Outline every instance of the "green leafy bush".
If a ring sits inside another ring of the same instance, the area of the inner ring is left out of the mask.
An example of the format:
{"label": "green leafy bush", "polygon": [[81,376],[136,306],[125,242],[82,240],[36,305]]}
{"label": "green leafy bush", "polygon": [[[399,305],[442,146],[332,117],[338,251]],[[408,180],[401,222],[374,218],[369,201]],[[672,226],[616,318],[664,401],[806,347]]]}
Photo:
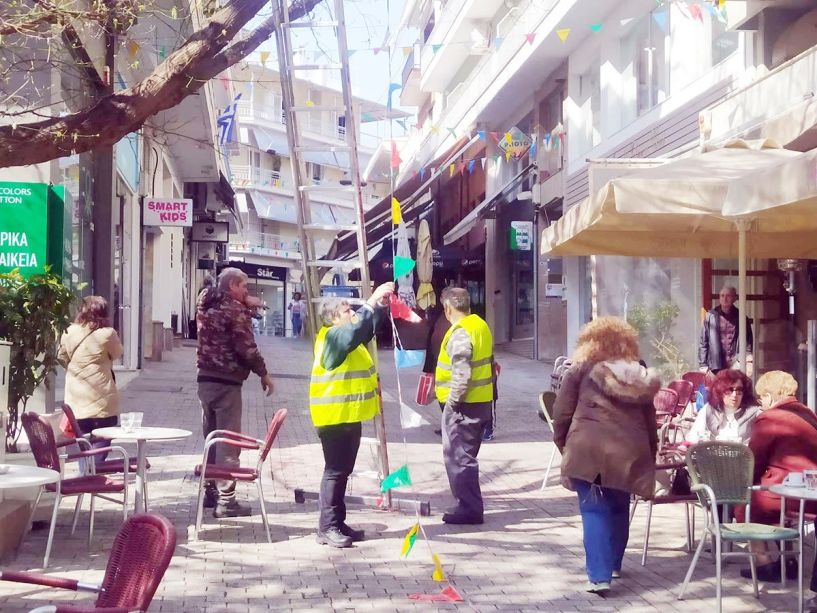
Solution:
{"label": "green leafy bush", "polygon": [[649,366],[656,368],[665,380],[677,379],[682,374],[688,370],[688,364],[672,335],[672,329],[680,311],[678,306],[670,302],[662,302],[651,306],[641,305],[636,305],[629,310],[627,320],[638,332],[642,347],[649,347],[651,351]]}

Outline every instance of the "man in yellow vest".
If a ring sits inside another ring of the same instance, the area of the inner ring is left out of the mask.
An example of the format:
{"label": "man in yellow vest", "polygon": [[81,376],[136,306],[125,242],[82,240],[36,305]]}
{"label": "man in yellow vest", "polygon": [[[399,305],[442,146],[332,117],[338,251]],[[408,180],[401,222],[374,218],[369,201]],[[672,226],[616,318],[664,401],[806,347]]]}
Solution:
{"label": "man in yellow vest", "polygon": [[310,413],[322,445],[325,467],[320,488],[320,515],[317,542],[337,548],[350,547],[353,542],[363,540],[364,531],[351,529],[346,523],[345,493],[348,477],[353,471],[361,438],[362,422],[373,418],[380,410],[377,375],[373,360],[365,346],[374,336],[380,316],[388,304],[394,289],[394,283],[385,283],[375,289],[372,295],[356,313],[344,299],[328,298],[321,303],[318,319],[322,326],[316,337],[310,387]]}
{"label": "man in yellow vest", "polygon": [[479,482],[479,471],[477,457],[485,428],[491,423],[494,394],[493,343],[491,332],[485,320],[470,312],[470,297],[466,289],[449,287],[444,290],[441,297],[445,315],[452,325],[443,340],[435,374],[437,399],[444,405],[442,420],[443,454],[451,491],[458,504],[443,515],[443,521],[449,524],[483,524],[483,503]]}

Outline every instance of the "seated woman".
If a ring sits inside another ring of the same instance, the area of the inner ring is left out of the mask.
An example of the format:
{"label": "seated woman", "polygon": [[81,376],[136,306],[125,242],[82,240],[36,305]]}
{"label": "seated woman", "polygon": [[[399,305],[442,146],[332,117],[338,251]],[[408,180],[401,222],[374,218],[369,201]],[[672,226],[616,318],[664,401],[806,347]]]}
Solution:
{"label": "seated woman", "polygon": [[760,410],[752,388],[751,380],[741,371],[733,369],[726,369],[718,372],[711,384],[708,403],[698,412],[694,423],[686,437],[686,442],[693,443],[710,440],[741,442],[746,443],[749,439],[753,424]]}
{"label": "seated woman", "polygon": [[[749,446],[755,456],[754,473],[754,483],[764,487],[782,483],[789,472],[800,472],[806,469],[817,469],[817,418],[811,410],[796,399],[798,384],[792,375],[782,371],[771,371],[761,376],[757,382],[756,391],[764,409],[755,422],[749,442]],[[768,491],[756,491],[752,493],[751,521],[771,525],[780,524],[780,497]],[[757,547],[758,579],[765,581],[780,581],[780,564],[761,549]],[[796,577],[796,560],[790,557],[787,561],[787,576]],[[799,512],[799,502],[794,499],[787,499],[787,512],[795,513]],[[805,511],[810,514],[817,513],[817,503],[808,503]],[[817,576],[812,572],[811,591],[817,591]],[[750,571],[748,567],[740,573],[750,579]],[[736,516],[742,515],[742,510],[736,510]]]}

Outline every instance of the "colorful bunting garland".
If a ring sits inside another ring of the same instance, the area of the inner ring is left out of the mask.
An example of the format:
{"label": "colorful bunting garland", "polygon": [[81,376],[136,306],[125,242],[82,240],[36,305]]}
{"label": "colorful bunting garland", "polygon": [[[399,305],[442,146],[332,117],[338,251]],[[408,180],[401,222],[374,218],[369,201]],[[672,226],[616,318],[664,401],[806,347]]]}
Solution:
{"label": "colorful bunting garland", "polygon": [[415,543],[420,527],[419,523],[415,523],[406,535],[405,535],[403,543],[400,554],[400,557],[407,557],[411,551]]}
{"label": "colorful bunting garland", "polygon": [[403,465],[398,469],[387,476],[381,483],[381,492],[384,493],[392,489],[412,484],[407,465]]}

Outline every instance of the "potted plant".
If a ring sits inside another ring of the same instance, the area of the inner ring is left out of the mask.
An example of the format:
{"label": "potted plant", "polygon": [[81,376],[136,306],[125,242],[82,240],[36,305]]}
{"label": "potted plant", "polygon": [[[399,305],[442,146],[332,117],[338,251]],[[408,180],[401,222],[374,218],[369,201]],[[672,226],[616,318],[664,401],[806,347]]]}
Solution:
{"label": "potted plant", "polygon": [[25,410],[26,404],[36,389],[57,367],[57,347],[60,336],[70,324],[70,309],[75,297],[72,291],[62,283],[62,279],[47,268],[45,273],[24,277],[16,269],[8,273],[0,273],[0,338],[11,343],[11,356],[8,407],[9,412],[5,443],[7,451],[15,451],[19,432],[19,409]]}

